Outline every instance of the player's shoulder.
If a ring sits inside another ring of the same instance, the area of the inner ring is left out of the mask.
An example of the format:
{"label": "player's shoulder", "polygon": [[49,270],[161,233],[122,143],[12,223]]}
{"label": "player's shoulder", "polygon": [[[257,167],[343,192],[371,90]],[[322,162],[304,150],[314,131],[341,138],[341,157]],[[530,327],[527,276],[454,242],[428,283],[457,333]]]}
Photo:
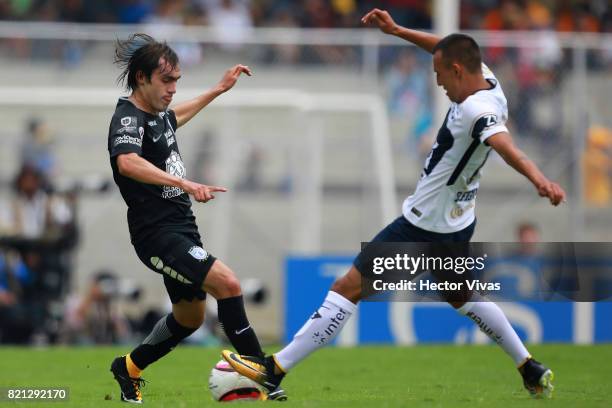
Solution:
{"label": "player's shoulder", "polygon": [[111,125],[124,127],[129,126],[138,126],[143,124],[146,118],[146,114],[135,106],[131,101],[124,97],[118,99],[118,101],[111,120]]}
{"label": "player's shoulder", "polygon": [[120,97],[117,102],[113,116],[116,117],[124,115],[138,115],[141,111],[126,97]]}
{"label": "player's shoulder", "polygon": [[490,89],[480,90],[469,96],[461,104],[461,106],[464,116],[471,117],[478,117],[485,113],[503,113],[506,109],[507,103],[504,95],[497,80],[491,79],[487,79],[491,87]]}
{"label": "player's shoulder", "polygon": [[476,117],[488,112],[495,112],[499,109],[497,101],[494,99],[490,93],[481,91],[469,96],[461,105],[463,116],[470,118]]}
{"label": "player's shoulder", "polygon": [[136,135],[144,133],[145,113],[137,108],[133,103],[126,98],[121,97],[118,101],[110,123],[109,133],[109,137],[113,137],[113,135],[126,135],[124,134]]}

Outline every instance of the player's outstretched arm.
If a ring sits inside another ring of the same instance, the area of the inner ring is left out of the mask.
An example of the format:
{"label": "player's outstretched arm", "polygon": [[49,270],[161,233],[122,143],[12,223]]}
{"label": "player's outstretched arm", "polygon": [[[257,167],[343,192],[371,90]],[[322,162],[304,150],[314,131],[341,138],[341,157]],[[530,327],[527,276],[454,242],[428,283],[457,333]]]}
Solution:
{"label": "player's outstretched arm", "polygon": [[395,22],[387,11],[374,8],[363,16],[361,20],[364,25],[375,25],[383,32],[387,34],[396,36],[416,45],[430,53],[433,53],[433,49],[440,40],[440,38],[436,35],[425,32],[409,29],[396,24]]}
{"label": "player's outstretched arm", "polygon": [[177,127],[180,127],[190,120],[200,111],[217,97],[226,92],[234,86],[241,74],[252,75],[252,73],[248,66],[239,64],[227,70],[222,78],[217,85],[201,95],[191,100],[178,104],[172,108],[176,115],[177,123]]}
{"label": "player's outstretched arm", "polygon": [[526,154],[516,147],[510,134],[506,132],[501,132],[489,137],[486,141],[504,160],[507,163],[517,171],[529,179],[535,187],[541,197],[547,197],[550,201],[552,205],[556,206],[565,201],[566,193],[558,184],[547,179],[535,164],[526,155]]}
{"label": "player's outstretched arm", "polygon": [[177,187],[193,196],[196,201],[201,202],[206,202],[215,198],[214,192],[224,192],[228,191],[225,187],[209,186],[193,182],[170,174],[160,169],[145,159],[134,153],[128,153],[117,156],[117,164],[120,174],[140,182],[148,184]]}

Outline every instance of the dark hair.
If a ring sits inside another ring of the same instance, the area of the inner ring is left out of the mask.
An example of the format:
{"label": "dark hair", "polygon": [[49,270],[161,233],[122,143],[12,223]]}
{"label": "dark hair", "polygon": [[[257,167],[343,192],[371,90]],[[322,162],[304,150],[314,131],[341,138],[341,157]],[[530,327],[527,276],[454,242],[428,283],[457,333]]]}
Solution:
{"label": "dark hair", "polygon": [[13,188],[16,193],[21,193],[21,184],[24,178],[28,176],[32,176],[36,178],[40,186],[43,187],[44,181],[44,177],[42,173],[34,166],[30,164],[24,163],[21,167],[18,172],[15,176],[12,183]]}
{"label": "dark hair", "polygon": [[473,73],[478,72],[481,68],[482,63],[480,50],[478,45],[474,39],[468,35],[455,33],[457,34],[451,34],[445,37],[437,43],[432,52],[442,51],[442,56],[448,63],[457,62],[466,67],[469,72]]}
{"label": "dark hair", "polygon": [[136,75],[138,71],[142,71],[146,78],[150,80],[152,73],[159,65],[160,58],[164,58],[167,63],[174,69],[179,61],[178,56],[166,42],[159,42],[147,34],[137,33],[132,35],[126,40],[116,40],[114,63],[123,70],[117,79],[117,83],[123,83],[128,91],[134,91],[138,86],[136,79]]}

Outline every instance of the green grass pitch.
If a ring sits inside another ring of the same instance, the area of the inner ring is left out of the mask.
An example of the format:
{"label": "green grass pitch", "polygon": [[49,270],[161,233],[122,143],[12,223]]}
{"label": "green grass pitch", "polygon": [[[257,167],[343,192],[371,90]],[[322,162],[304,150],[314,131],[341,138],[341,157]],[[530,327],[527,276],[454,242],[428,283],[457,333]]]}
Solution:
{"label": "green grass pitch", "polygon": [[[610,407],[612,384],[612,345],[587,346],[555,345],[531,346],[531,352],[555,370],[555,393],[552,400],[532,400],[523,389],[520,378],[509,359],[495,346],[424,346],[411,347],[388,347],[328,348],[315,353],[292,372],[283,383],[290,398],[289,402],[253,402],[246,405],[280,404],[284,407],[487,407]],[[0,387],[69,387],[69,401],[56,403],[42,402],[0,402],[0,406],[103,407],[128,406],[119,401],[118,389],[108,369],[112,358],[130,349],[105,347],[29,349],[0,347]],[[219,406],[211,398],[207,388],[208,373],[219,357],[219,349],[179,346],[175,351],[149,368],[145,373],[148,383],[143,393],[146,405],[153,407],[190,407]]]}

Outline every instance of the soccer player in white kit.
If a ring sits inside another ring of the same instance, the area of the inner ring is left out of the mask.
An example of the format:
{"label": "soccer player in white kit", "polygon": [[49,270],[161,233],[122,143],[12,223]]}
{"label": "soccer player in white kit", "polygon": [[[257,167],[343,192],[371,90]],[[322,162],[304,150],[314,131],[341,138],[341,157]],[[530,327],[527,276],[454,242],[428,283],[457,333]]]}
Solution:
{"label": "soccer player in white kit", "polygon": [[[535,187],[540,196],[548,198],[555,207],[565,199],[565,193],[559,185],[547,179],[532,161],[514,145],[505,123],[508,118],[507,102],[500,84],[493,74],[482,62],[478,45],[470,36],[455,33],[442,39],[434,35],[398,26],[386,11],[374,9],[363,17],[362,23],[376,25],[385,33],[397,36],[416,45],[433,54],[433,65],[438,85],[444,89],[452,104],[438,133],[436,141],[427,159],[414,193],[404,201],[402,215],[378,233],[371,242],[469,242],[475,227],[475,201],[482,169],[492,148],[512,167],[527,178]],[[221,354],[237,371],[272,390],[276,388],[286,373],[309,354],[333,340],[356,309],[356,303],[363,298],[361,282],[367,259],[363,251],[356,258],[350,270],[336,281],[320,307],[296,334],[291,342],[280,351],[263,359],[239,355],[227,350]],[[534,396],[551,396],[553,374],[550,369],[533,359],[499,307],[476,293],[471,293],[468,301],[448,300],[457,312],[470,318],[513,359],[522,377],[525,388]],[[325,333],[325,339],[321,338],[320,333]]]}

